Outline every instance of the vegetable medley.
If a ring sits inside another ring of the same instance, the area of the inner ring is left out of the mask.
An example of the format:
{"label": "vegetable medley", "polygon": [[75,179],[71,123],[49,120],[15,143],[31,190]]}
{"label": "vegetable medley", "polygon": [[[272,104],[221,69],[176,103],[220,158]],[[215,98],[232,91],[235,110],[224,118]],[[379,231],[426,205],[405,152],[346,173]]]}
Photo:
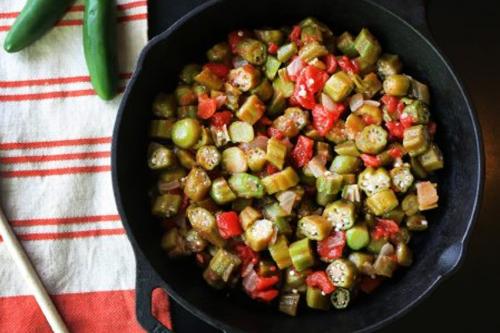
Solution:
{"label": "vegetable medley", "polygon": [[172,94],[159,93],[153,104],[154,119],[151,124],[152,143],[149,148],[149,167],[159,176],[152,200],[152,213],[161,219],[166,231],[161,244],[170,257],[194,255],[196,262],[204,269],[203,277],[210,286],[218,289],[241,288],[253,299],[263,302],[276,302],[280,311],[295,316],[300,302],[313,309],[344,308],[361,293],[370,293],[399,268],[412,265],[412,253],[408,245],[412,234],[427,229],[428,223],[422,212],[438,207],[437,186],[427,178],[443,166],[442,154],[433,140],[437,125],[430,119],[428,86],[402,73],[402,63],[398,55],[383,53],[377,38],[364,27],[356,37],[347,31],[336,37],[329,28],[314,18],[308,18],[291,28],[233,31],[226,40],[215,45],[207,51],[208,62],[202,65],[188,64],[182,69],[178,86]]}

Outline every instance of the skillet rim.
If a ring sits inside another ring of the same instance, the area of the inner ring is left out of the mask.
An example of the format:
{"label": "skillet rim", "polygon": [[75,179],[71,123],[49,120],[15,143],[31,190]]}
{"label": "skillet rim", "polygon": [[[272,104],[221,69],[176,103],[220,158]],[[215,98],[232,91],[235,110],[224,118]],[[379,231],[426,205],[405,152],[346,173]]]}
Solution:
{"label": "skillet rim", "polygon": [[[429,297],[438,286],[455,273],[463,263],[467,250],[467,246],[470,240],[473,228],[477,221],[483,195],[485,171],[484,160],[484,148],[481,128],[469,95],[465,89],[462,81],[448,60],[426,31],[421,31],[404,19],[396,12],[373,0],[363,0],[364,2],[376,7],[386,15],[391,15],[398,23],[407,27],[427,44],[437,56],[437,60],[443,64],[457,85],[467,110],[468,115],[471,121],[476,149],[477,169],[473,207],[469,215],[466,229],[461,239],[457,239],[458,243],[453,245],[459,245],[459,252],[455,261],[443,271],[435,270],[436,277],[420,295],[412,300],[399,310],[371,325],[358,330],[357,332],[370,332],[392,323],[406,314]],[[188,311],[209,324],[223,331],[242,332],[200,310],[182,297],[160,276],[141,249],[128,222],[122,202],[118,176],[118,158],[117,153],[119,142],[118,138],[121,128],[123,115],[127,106],[127,99],[143,69],[144,63],[151,49],[165,39],[167,39],[185,23],[215,4],[229,0],[209,0],[194,8],[172,24],[169,28],[151,39],[141,51],[135,70],[126,88],[118,110],[113,131],[111,152],[112,183],[115,201],[129,240],[132,245],[137,262],[136,273],[142,260],[146,262],[163,283],[163,287],[173,299]],[[139,286],[138,281],[135,288]]]}

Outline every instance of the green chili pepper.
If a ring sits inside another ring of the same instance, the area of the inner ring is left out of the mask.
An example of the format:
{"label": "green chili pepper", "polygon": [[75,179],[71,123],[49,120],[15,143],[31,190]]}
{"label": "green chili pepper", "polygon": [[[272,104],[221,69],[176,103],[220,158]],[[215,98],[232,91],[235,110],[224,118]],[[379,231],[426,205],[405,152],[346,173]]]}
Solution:
{"label": "green chili pepper", "polygon": [[106,100],[112,99],[115,95],[117,91],[118,75],[117,76],[116,31],[116,6],[115,1],[109,0],[86,0],[85,5],[83,31],[84,52],[92,84],[97,94],[102,98]]}

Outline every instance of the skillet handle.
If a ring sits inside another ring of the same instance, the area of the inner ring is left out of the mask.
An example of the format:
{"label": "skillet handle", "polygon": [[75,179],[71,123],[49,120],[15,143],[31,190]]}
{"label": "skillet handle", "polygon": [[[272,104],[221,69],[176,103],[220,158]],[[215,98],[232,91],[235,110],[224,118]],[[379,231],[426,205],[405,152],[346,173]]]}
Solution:
{"label": "skillet handle", "polygon": [[432,34],[429,27],[427,19],[427,11],[426,11],[428,0],[371,0],[374,2],[404,19],[426,37],[432,40]]}

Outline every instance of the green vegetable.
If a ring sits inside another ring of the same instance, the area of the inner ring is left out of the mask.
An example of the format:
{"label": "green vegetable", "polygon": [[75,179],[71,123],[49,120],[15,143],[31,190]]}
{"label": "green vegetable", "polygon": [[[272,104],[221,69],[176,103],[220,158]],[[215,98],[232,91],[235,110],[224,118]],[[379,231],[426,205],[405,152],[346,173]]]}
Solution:
{"label": "green vegetable", "polygon": [[353,58],[359,55],[359,54],[355,47],[354,42],[354,38],[351,33],[347,32],[344,32],[338,37],[337,42],[337,48],[344,54],[351,58]]}
{"label": "green vegetable", "polygon": [[262,170],[267,162],[266,157],[266,152],[262,149],[257,147],[255,148],[250,148],[246,153],[247,163],[250,170],[254,172],[258,172]]}
{"label": "green vegetable", "polygon": [[352,287],[357,277],[358,272],[356,267],[350,260],[346,259],[337,259],[330,263],[326,269],[326,273],[333,284],[337,287],[348,288]]}
{"label": "green vegetable", "polygon": [[229,132],[231,139],[231,141],[235,143],[239,143],[243,142],[247,143],[251,142],[254,138],[254,131],[253,126],[246,122],[240,121],[236,121],[232,123],[231,124],[229,128]]}
{"label": "green vegetable", "polygon": [[314,264],[314,257],[312,252],[311,245],[309,239],[305,238],[292,243],[289,247],[289,253],[294,267],[297,271],[301,272],[310,267]]}
{"label": "green vegetable", "polygon": [[356,220],[356,207],[352,202],[344,200],[338,200],[326,206],[325,210],[323,211],[323,215],[333,226],[337,230],[346,230],[352,227]]}
{"label": "green vegetable", "polygon": [[173,125],[175,121],[172,119],[163,119],[159,120],[153,120],[151,121],[150,132],[150,136],[153,138],[164,139],[164,140],[172,138],[171,137],[171,136]]}
{"label": "green vegetable", "polygon": [[324,295],[321,290],[321,289],[308,286],[307,289],[306,296],[306,300],[307,306],[314,309],[323,310],[328,310],[329,308],[329,301],[328,296]]}
{"label": "green vegetable", "polygon": [[281,113],[282,113],[286,106],[286,100],[284,96],[280,93],[275,91],[271,101],[267,108],[266,112],[269,116],[273,117]]}
{"label": "green vegetable", "polygon": [[398,200],[396,196],[392,190],[386,189],[375,194],[371,196],[366,200],[366,204],[373,213],[378,216],[382,215],[390,211],[398,206]]}
{"label": "green vegetable", "polygon": [[270,220],[262,219],[256,221],[252,224],[249,227],[245,232],[245,240],[248,245],[252,250],[257,251],[261,251],[267,248],[270,243],[275,231],[274,230],[273,224]]}
{"label": "green vegetable", "polygon": [[[83,20],[83,31],[84,53],[92,84],[98,96],[106,100],[112,99],[117,94],[118,72],[117,66],[116,31],[116,5],[114,1],[108,0],[85,0],[85,8]],[[50,5],[50,11],[59,11]],[[58,8],[66,8],[58,3]]]}
{"label": "green vegetable", "polygon": [[296,316],[299,303],[300,299],[300,294],[296,294],[290,293],[292,294],[282,294],[279,301],[279,311],[280,311],[291,316]]}
{"label": "green vegetable", "polygon": [[195,202],[200,201],[205,198],[209,191],[211,186],[211,181],[206,172],[201,168],[195,166],[189,173],[186,179],[184,188],[184,192],[191,200]]}
{"label": "green vegetable", "polygon": [[76,1],[72,0],[53,1],[53,0],[33,0],[27,1],[21,12],[17,17],[14,23],[10,29],[4,41],[4,49],[8,52],[17,52],[30,45],[39,39],[47,32],[63,17],[67,9]]}
{"label": "green vegetable", "polygon": [[339,155],[334,158],[334,159],[330,167],[330,171],[331,171],[338,174],[348,174],[356,171],[361,165],[361,160],[358,158],[353,156],[343,155]]}
{"label": "green vegetable", "polygon": [[410,166],[408,164],[404,164],[401,166],[393,168],[390,172],[392,183],[393,188],[399,192],[405,193],[410,187],[413,184],[414,178],[410,170]]}
{"label": "green vegetable", "polygon": [[156,216],[161,217],[168,218],[174,216],[178,213],[180,206],[182,200],[180,195],[174,194],[164,194],[155,198],[152,208],[152,214]]}
{"label": "green vegetable", "polygon": [[220,177],[214,180],[213,180],[210,191],[210,196],[218,205],[223,205],[235,200],[236,196],[229,186],[227,182],[223,177]]}
{"label": "green vegetable", "polygon": [[171,182],[175,180],[179,180],[187,175],[185,169],[181,168],[176,168],[170,170],[162,171],[160,174],[160,181],[167,182]]}
{"label": "green vegetable", "polygon": [[175,117],[177,105],[176,104],[176,99],[173,94],[169,94],[159,93],[153,102],[153,106],[152,108],[154,115],[158,117],[165,118]]}
{"label": "green vegetable", "polygon": [[413,193],[409,193],[411,194],[406,195],[404,199],[402,200],[401,207],[407,216],[409,216],[417,214],[419,210],[419,207],[417,195]]}
{"label": "green vegetable", "polygon": [[292,265],[291,257],[290,257],[287,238],[282,235],[277,239],[275,244],[274,244],[269,247],[269,251],[271,256],[276,263],[279,269],[284,269]]}
{"label": "green vegetable", "polygon": [[353,252],[349,255],[348,259],[352,262],[353,262],[359,272],[366,274],[367,270],[369,270],[374,260],[374,259],[373,255],[362,252]]}
{"label": "green vegetable", "polygon": [[412,157],[420,155],[427,151],[430,142],[430,138],[426,127],[422,125],[418,125],[405,129],[404,133],[403,144],[405,149],[408,153]]}
{"label": "green vegetable", "polygon": [[244,59],[250,63],[254,65],[262,65],[265,63],[267,56],[267,49],[265,44],[258,40],[253,39],[249,38],[244,38],[237,46],[237,53]]}
{"label": "green vegetable", "polygon": [[404,75],[398,74],[394,74],[389,76],[384,80],[383,84],[383,88],[386,94],[397,96],[405,96],[410,86],[410,81],[408,77]]}
{"label": "green vegetable", "polygon": [[377,254],[379,253],[384,245],[388,244],[388,242],[386,238],[374,239],[373,237],[370,241],[370,242],[367,247],[367,249],[370,253]]}
{"label": "green vegetable", "polygon": [[239,257],[221,248],[219,248],[214,256],[211,260],[209,264],[209,269],[220,277],[224,282],[228,282],[230,278],[240,265],[241,261]]}
{"label": "green vegetable", "polygon": [[274,91],[273,87],[271,83],[268,79],[264,78],[265,79],[262,79],[259,85],[253,89],[252,88],[251,93],[257,95],[261,101],[266,102],[270,100],[273,96],[274,95]]}
{"label": "green vegetable", "polygon": [[360,203],[361,201],[361,193],[359,185],[355,184],[351,184],[349,185],[345,185],[343,188],[341,197],[344,199],[354,203]]}
{"label": "green vegetable", "polygon": [[388,135],[386,130],[380,126],[376,125],[369,125],[362,130],[356,138],[356,145],[359,150],[365,153],[372,154],[376,154],[382,151],[387,144]]}
{"label": "green vegetable", "polygon": [[193,78],[198,83],[212,90],[220,90],[223,86],[223,82],[218,76],[211,72],[209,68],[205,68]]}
{"label": "green vegetable", "polygon": [[268,194],[273,194],[280,191],[284,191],[292,187],[297,185],[299,182],[299,178],[293,168],[288,167],[283,170],[263,178],[261,183],[264,185],[265,189]]}
{"label": "green vegetable", "polygon": [[237,173],[246,172],[248,167],[246,158],[245,154],[241,148],[235,146],[225,149],[222,154],[222,163],[223,169],[227,171],[232,174]]}
{"label": "green vegetable", "polygon": [[376,63],[381,53],[381,47],[379,43],[374,36],[370,33],[368,29],[363,28],[356,38],[354,42],[354,46],[356,50],[357,50],[359,54],[361,59],[369,64],[373,64]]}
{"label": "green vegetable", "polygon": [[349,289],[342,288],[338,288],[330,295],[330,300],[333,306],[337,309],[345,309],[349,305],[350,301],[351,298]]}
{"label": "green vegetable", "polygon": [[306,216],[299,220],[298,225],[298,231],[306,237],[312,240],[318,240],[318,241],[322,240],[328,236],[332,228],[332,224],[324,217],[317,215],[309,215],[311,216]]}
{"label": "green vegetable", "polygon": [[321,57],[329,53],[325,46],[322,45],[315,41],[314,41],[305,45],[300,49],[299,53],[299,57],[306,62],[307,62],[315,58]]}
{"label": "green vegetable", "polygon": [[214,62],[225,62],[230,60],[232,55],[231,54],[231,50],[229,46],[226,42],[222,42],[216,44],[211,48],[207,51],[207,57],[209,61]]}
{"label": "green vegetable", "polygon": [[344,71],[339,71],[334,74],[329,78],[325,84],[324,88],[324,92],[336,102],[340,102],[344,100],[352,91],[354,87],[354,84],[350,77]]}
{"label": "green vegetable", "polygon": [[181,165],[188,170],[191,169],[197,165],[196,157],[188,150],[182,149],[175,147],[174,151]]}
{"label": "green vegetable", "polygon": [[292,56],[296,54],[298,50],[296,44],[292,42],[293,43],[286,44],[280,47],[277,52],[277,59],[281,62],[283,63],[288,61]]}
{"label": "green vegetable", "polygon": [[220,164],[221,160],[221,155],[217,148],[211,145],[206,145],[208,146],[203,146],[198,149],[196,155],[196,162],[206,170],[212,170]]}
{"label": "green vegetable", "polygon": [[281,62],[276,58],[272,56],[268,56],[265,65],[265,72],[266,76],[269,80],[273,80],[278,72],[279,69],[281,65]]}
{"label": "green vegetable", "polygon": [[388,172],[383,168],[379,168],[375,169],[371,167],[368,167],[359,174],[358,179],[358,184],[361,190],[363,190],[369,197],[379,192],[390,188],[391,184],[391,178]]}
{"label": "green vegetable", "polygon": [[218,231],[216,220],[213,214],[204,208],[200,207],[194,207],[190,206],[187,210],[187,216],[190,223],[194,230],[196,230],[201,237],[217,247],[223,247],[225,243],[224,239],[220,235]]}
{"label": "green vegetable", "polygon": [[360,153],[356,146],[354,141],[347,141],[342,143],[338,144],[334,147],[335,152],[339,155],[344,155],[358,157],[360,156]]}
{"label": "green vegetable", "polygon": [[402,116],[403,117],[411,117],[412,120],[414,124],[427,124],[429,121],[430,116],[430,112],[427,106],[422,102],[418,100],[416,100],[406,106],[403,111]]}
{"label": "green vegetable", "polygon": [[414,175],[417,179],[424,179],[427,177],[427,173],[420,162],[418,156],[414,157],[412,157],[410,158],[410,162],[411,170]]}
{"label": "green vegetable", "polygon": [[287,152],[287,148],[285,144],[274,138],[270,138],[267,143],[266,160],[281,170],[283,168]]}
{"label": "green vegetable", "polygon": [[233,69],[229,73],[228,78],[231,85],[244,92],[249,91],[257,86],[261,80],[261,76],[260,71],[255,68],[254,66],[250,65],[247,65]]}
{"label": "green vegetable", "polygon": [[232,189],[237,195],[238,197],[245,198],[262,198],[264,194],[264,188],[263,184],[259,178],[253,175],[246,173],[234,173],[229,179],[229,184]]}
{"label": "green vegetable", "polygon": [[386,77],[400,73],[402,69],[402,64],[400,59],[398,55],[390,54],[383,54],[380,58],[377,63],[377,70],[378,74],[382,77]]}
{"label": "green vegetable", "polygon": [[283,69],[278,70],[278,77],[274,79],[273,84],[273,89],[274,87],[276,93],[282,95],[286,98],[288,98],[292,96],[294,91],[294,87],[295,87],[294,83],[289,77],[287,73],[287,69],[283,67]]}
{"label": "green vegetable", "polygon": [[263,217],[260,211],[250,206],[246,206],[240,213],[239,217],[243,230],[247,230],[255,221]]}
{"label": "green vegetable", "polygon": [[196,119],[197,115],[197,106],[191,105],[187,106],[181,106],[177,108],[177,119],[181,119],[188,118]]}
{"label": "green vegetable", "polygon": [[259,98],[255,95],[250,95],[244,103],[236,113],[236,116],[243,121],[245,121],[252,125],[253,125],[261,118],[265,111],[265,106]]}
{"label": "green vegetable", "polygon": [[284,35],[282,31],[277,29],[272,29],[266,30],[268,29],[264,30],[255,30],[255,33],[258,38],[262,41],[267,44],[272,43],[278,45],[282,44],[284,37]]}
{"label": "green vegetable", "polygon": [[399,243],[396,249],[396,253],[397,261],[399,265],[407,267],[411,265],[413,260],[412,253],[411,249],[404,243]]}
{"label": "green vegetable", "polygon": [[196,144],[200,138],[201,132],[201,128],[200,124],[197,120],[189,118],[185,118],[177,121],[174,125],[172,129],[172,140],[174,144],[182,148],[186,149],[190,148]]}
{"label": "green vegetable", "polygon": [[196,81],[194,81],[194,77],[201,71],[201,66],[197,64],[189,64],[185,66],[184,66],[179,76],[180,80],[187,84],[192,84]]}
{"label": "green vegetable", "polygon": [[423,231],[427,229],[428,228],[428,224],[427,220],[424,215],[420,214],[416,214],[409,216],[406,221],[406,225],[409,231]]}
{"label": "green vegetable", "polygon": [[393,261],[391,257],[384,255],[379,255],[375,261],[374,265],[373,265],[375,272],[376,275],[383,276],[390,278],[391,278],[393,274],[397,267],[397,263]]}
{"label": "green vegetable", "polygon": [[427,172],[432,172],[443,168],[444,166],[443,158],[442,154],[440,150],[436,144],[432,144],[427,151],[418,157],[420,164],[425,170]]}
{"label": "green vegetable", "polygon": [[430,94],[428,86],[412,78],[411,81],[410,92],[410,96],[419,100],[423,102],[428,105],[430,104]]}
{"label": "green vegetable", "polygon": [[169,149],[162,145],[157,143],[150,143],[148,150],[148,165],[151,169],[156,170],[168,168],[174,166],[176,163],[176,159],[175,155],[171,149]]}
{"label": "green vegetable", "polygon": [[400,208],[398,207],[382,215],[383,218],[386,219],[392,220],[399,224],[402,222],[405,216],[405,212]]}
{"label": "green vegetable", "polygon": [[201,252],[207,247],[208,243],[207,241],[202,238],[196,230],[192,229],[186,233],[185,240],[187,244],[188,249],[192,252],[197,253]]}
{"label": "green vegetable", "polygon": [[347,245],[353,250],[359,250],[365,247],[369,244],[370,240],[370,236],[368,230],[366,226],[360,224],[353,227],[346,231],[346,235]]}

